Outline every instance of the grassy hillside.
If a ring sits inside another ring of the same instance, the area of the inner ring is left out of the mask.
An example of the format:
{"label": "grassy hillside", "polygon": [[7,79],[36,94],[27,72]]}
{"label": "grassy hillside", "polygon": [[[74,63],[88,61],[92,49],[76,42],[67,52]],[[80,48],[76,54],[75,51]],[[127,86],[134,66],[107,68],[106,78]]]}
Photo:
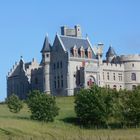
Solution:
{"label": "grassy hillside", "polygon": [[72,97],[57,97],[57,103],[60,108],[60,112],[59,115],[53,123],[43,123],[35,121],[30,120],[30,113],[26,105],[24,105],[24,109],[18,114],[16,114],[10,113],[6,105],[0,105],[0,140],[140,140],[140,129],[109,130],[93,130],[81,128],[71,123],[70,123],[75,117],[76,116],[74,112],[74,98]]}

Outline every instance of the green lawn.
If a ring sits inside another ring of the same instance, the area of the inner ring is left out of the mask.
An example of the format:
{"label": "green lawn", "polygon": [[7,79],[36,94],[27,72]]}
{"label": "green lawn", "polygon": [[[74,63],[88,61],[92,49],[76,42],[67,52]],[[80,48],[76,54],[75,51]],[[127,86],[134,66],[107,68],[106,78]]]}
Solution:
{"label": "green lawn", "polygon": [[55,122],[51,123],[44,123],[30,120],[30,113],[26,105],[24,105],[24,109],[18,114],[16,114],[10,113],[6,105],[0,105],[0,140],[140,140],[140,129],[132,129],[112,130],[93,130],[81,128],[71,123],[70,123],[75,117],[76,116],[74,112],[74,98],[72,97],[57,97],[57,103],[60,108],[60,111],[59,116],[56,117]]}

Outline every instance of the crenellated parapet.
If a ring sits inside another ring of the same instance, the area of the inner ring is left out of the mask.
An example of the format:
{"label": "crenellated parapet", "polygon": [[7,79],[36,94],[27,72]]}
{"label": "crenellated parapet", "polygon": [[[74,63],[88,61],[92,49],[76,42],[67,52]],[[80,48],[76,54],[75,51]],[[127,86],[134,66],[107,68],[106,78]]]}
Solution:
{"label": "crenellated parapet", "polygon": [[112,70],[117,69],[115,70],[120,69],[124,69],[124,64],[120,64],[110,63],[104,63],[101,65],[105,68],[110,69],[114,69]]}
{"label": "crenellated parapet", "polygon": [[140,61],[140,54],[135,54],[133,55],[121,55],[120,57],[120,61],[125,62],[129,62],[134,61],[132,62],[139,61]]}

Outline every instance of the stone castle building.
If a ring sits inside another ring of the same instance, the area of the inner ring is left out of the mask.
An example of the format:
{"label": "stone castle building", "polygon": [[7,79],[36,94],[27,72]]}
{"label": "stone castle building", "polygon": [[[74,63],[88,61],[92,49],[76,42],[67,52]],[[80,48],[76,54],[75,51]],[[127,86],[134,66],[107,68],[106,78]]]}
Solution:
{"label": "stone castle building", "polygon": [[10,96],[13,92],[17,95],[22,99],[26,98],[27,94],[30,90],[39,90],[43,92],[57,96],[69,96],[74,95],[74,92],[81,88],[87,88],[95,83],[100,86],[103,87],[113,88],[118,90],[122,89],[126,89],[130,90],[134,88],[140,84],[140,55],[117,55],[112,47],[110,46],[106,54],[106,58],[107,59],[103,60],[103,44],[99,43],[94,49],[87,36],[86,38],[82,37],[82,32],[80,26],[76,25],[73,29],[65,27],[65,26],[61,27],[61,35],[56,34],[53,44],[51,45],[47,36],[45,38],[42,50],[41,49],[42,59],[39,64],[34,58],[31,62],[25,63],[22,57],[19,62],[15,64],[11,70],[8,74],[7,79],[7,96]]}

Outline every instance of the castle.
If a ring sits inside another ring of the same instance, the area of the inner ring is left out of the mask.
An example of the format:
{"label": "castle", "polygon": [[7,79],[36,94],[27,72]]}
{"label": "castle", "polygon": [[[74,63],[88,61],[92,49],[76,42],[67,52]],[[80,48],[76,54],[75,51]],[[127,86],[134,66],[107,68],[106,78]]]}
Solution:
{"label": "castle", "polygon": [[140,55],[117,55],[112,47],[110,46],[106,54],[106,58],[107,59],[103,60],[103,44],[99,43],[96,48],[93,49],[92,45],[87,37],[82,37],[82,32],[80,27],[81,26],[77,25],[73,28],[69,28],[65,26],[61,27],[61,35],[57,34],[56,35],[54,40],[53,45],[51,45],[47,35],[45,38],[42,50],[41,49],[42,59],[39,64],[34,58],[31,62],[25,63],[22,57],[19,62],[15,64],[7,76],[7,96],[9,96],[13,93],[17,95],[22,99],[25,99],[30,90],[39,90],[43,92],[57,96],[71,96],[75,94],[73,93],[81,88],[87,88],[95,84],[96,84],[102,87],[112,88],[117,90],[124,89],[131,90],[140,84]]}

